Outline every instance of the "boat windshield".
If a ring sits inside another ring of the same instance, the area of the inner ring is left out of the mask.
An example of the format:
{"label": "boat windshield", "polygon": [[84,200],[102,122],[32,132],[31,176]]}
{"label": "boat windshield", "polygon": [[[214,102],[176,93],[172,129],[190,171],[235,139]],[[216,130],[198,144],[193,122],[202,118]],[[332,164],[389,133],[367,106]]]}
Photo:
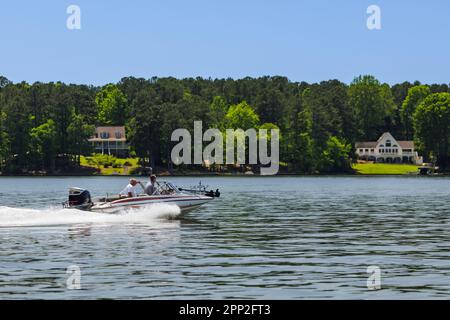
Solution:
{"label": "boat windshield", "polygon": [[173,185],[172,183],[165,181],[158,181],[157,184],[157,191],[158,193],[163,195],[166,194],[170,194],[179,193],[179,192],[178,188]]}

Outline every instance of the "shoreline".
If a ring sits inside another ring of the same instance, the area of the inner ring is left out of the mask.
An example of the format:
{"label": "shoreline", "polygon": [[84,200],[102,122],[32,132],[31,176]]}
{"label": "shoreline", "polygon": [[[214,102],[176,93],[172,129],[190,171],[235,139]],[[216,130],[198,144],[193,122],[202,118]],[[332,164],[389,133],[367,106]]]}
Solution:
{"label": "shoreline", "polygon": [[[446,177],[450,176],[450,172],[440,173],[432,175],[406,174],[370,174],[348,173],[341,173],[313,174],[291,173],[284,173],[273,175],[247,174],[238,174],[234,173],[230,174],[204,173],[192,172],[194,173],[180,174],[174,174],[154,173],[159,177],[165,178],[168,177],[259,177],[263,178],[266,177],[420,177]],[[34,177],[107,177],[147,177],[147,175],[105,175],[97,174],[93,175],[67,173],[63,174],[0,174],[0,178],[5,177],[33,178]]]}

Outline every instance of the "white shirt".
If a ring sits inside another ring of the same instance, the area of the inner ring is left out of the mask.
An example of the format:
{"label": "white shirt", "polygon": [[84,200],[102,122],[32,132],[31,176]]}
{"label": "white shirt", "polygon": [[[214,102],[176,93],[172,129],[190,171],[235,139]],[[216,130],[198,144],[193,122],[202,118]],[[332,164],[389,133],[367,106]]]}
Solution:
{"label": "white shirt", "polygon": [[158,194],[156,186],[156,184],[152,184],[151,182],[148,182],[145,187],[145,192],[147,195],[151,195]]}
{"label": "white shirt", "polygon": [[135,188],[137,186],[131,186],[133,185],[129,184],[120,192],[120,195],[128,196],[129,193],[131,193],[132,197],[136,197],[137,195]]}

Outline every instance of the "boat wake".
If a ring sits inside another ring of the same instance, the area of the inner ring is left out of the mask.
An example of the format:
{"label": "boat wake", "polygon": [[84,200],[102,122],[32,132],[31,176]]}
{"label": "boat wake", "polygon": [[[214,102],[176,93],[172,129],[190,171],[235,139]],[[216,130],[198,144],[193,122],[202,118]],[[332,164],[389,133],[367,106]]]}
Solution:
{"label": "boat wake", "polygon": [[138,209],[130,209],[118,214],[109,214],[71,209],[50,208],[42,209],[13,208],[9,207],[0,207],[0,228],[9,227],[55,226],[95,224],[96,225],[125,224],[151,224],[158,220],[166,220],[173,219],[179,216],[181,212],[179,206],[159,203],[154,204]]}

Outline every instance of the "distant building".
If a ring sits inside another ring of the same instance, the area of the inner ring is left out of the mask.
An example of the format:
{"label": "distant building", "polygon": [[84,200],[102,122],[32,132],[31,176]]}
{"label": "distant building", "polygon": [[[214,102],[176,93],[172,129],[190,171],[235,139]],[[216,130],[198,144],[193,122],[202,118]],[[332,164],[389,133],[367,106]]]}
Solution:
{"label": "distant building", "polygon": [[129,154],[129,147],[127,143],[125,128],[124,126],[106,126],[104,127],[97,127],[95,130],[95,135],[88,140],[92,144],[95,153],[108,154],[120,157],[127,157]]}
{"label": "distant building", "polygon": [[422,164],[423,160],[415,150],[413,141],[397,141],[389,132],[385,132],[377,141],[363,142],[358,142],[355,144],[356,152],[359,158],[360,159],[370,161],[386,163],[403,163]]}

